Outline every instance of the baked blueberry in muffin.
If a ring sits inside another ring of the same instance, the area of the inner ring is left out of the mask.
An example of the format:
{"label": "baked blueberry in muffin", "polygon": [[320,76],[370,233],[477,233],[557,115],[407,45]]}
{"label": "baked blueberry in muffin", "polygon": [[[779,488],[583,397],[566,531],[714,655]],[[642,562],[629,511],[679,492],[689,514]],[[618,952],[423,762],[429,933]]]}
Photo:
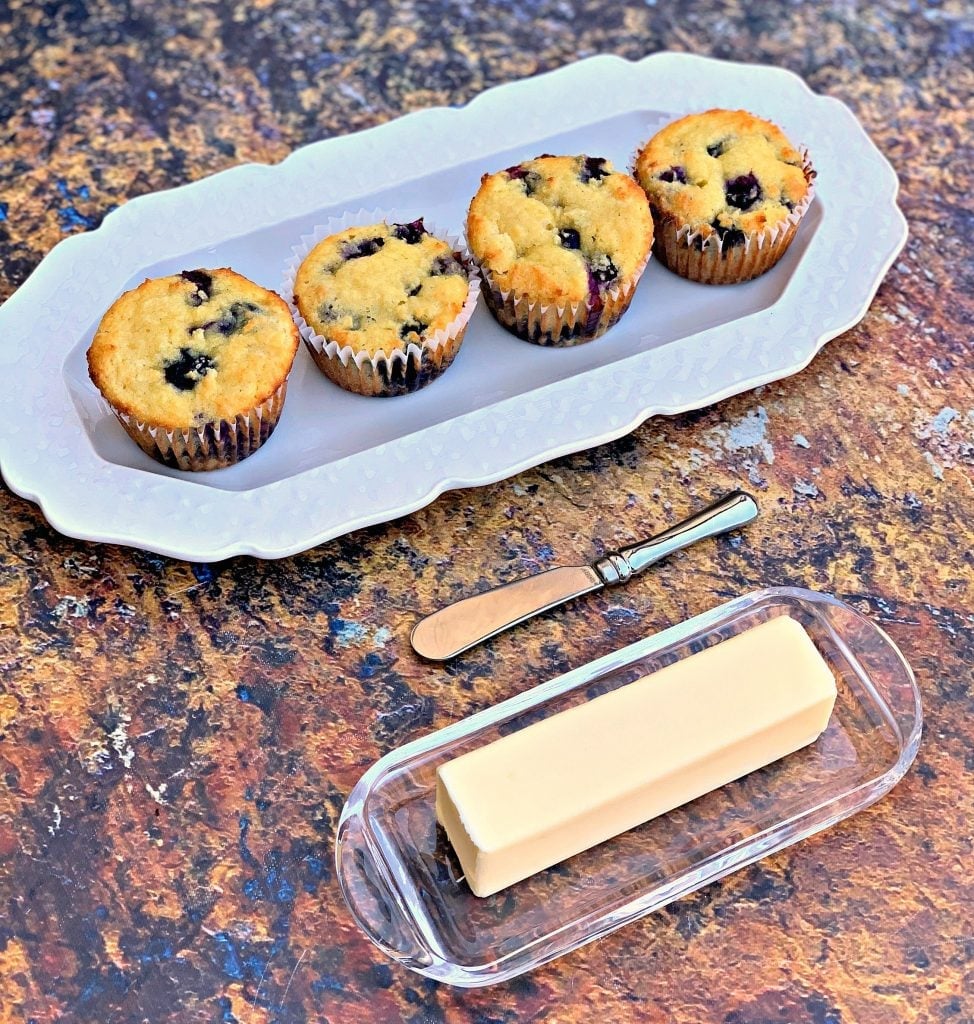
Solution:
{"label": "baked blueberry in muffin", "polygon": [[296,271],[292,298],[303,322],[302,333],[318,366],[329,378],[349,390],[368,395],[396,395],[414,391],[432,381],[450,365],[460,346],[474,301],[466,261],[449,243],[429,232],[421,219],[408,223],[379,223],[349,227],[324,237],[307,254]]}
{"label": "baked blueberry in muffin", "polygon": [[150,455],[168,465],[191,471],[230,465],[253,453],[272,433],[283,406],[287,380],[298,345],[298,333],[287,306],[281,297],[227,268],[189,270],[176,275],[148,280],[117,299],[101,320],[87,354],[90,377],[129,434]]}
{"label": "baked blueberry in muffin", "polygon": [[775,264],[787,249],[812,198],[814,173],[805,155],[794,148],[778,126],[745,111],[716,109],[682,118],[659,131],[636,155],[634,173],[649,198],[655,224],[655,253],[664,265],[688,278],[707,283],[731,283],[756,277]]}
{"label": "baked blueberry in muffin", "polygon": [[652,247],[653,225],[645,195],[629,175],[615,170],[607,159],[589,156],[555,156],[546,154],[483,177],[467,213],[467,240],[484,276],[484,295],[498,322],[522,338],[544,345],[569,345],[591,340],[608,330],[627,309]]}

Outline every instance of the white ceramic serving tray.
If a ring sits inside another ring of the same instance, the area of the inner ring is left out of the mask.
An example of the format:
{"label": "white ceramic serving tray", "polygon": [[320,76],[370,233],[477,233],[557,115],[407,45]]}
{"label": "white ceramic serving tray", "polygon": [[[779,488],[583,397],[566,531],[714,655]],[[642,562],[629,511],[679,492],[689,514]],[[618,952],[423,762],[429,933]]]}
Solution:
{"label": "white ceramic serving tray", "polygon": [[[110,214],[98,230],[62,241],[0,311],[0,468],[9,487],[39,504],[54,528],[82,539],[127,544],[190,560],[215,560],[241,554],[280,558],[354,529],[410,513],[448,489],[490,483],[546,460],[620,437],[650,416],[694,409],[802,369],[823,344],[860,320],[908,232],[895,202],[897,177],[844,104],[812,93],[800,79],[783,70],[666,53],[635,62],[605,55],[486,92],[465,107],[429,109],[362,133],[307,145],[276,166],[245,165],[177,189],[138,198]],[[272,439],[255,456],[229,469],[188,475],[153,462],[126,437],[87,378],[85,352],[102,313],[120,293],[150,276],[226,264],[267,287],[279,289],[290,247],[317,224],[348,209],[380,207],[459,230],[481,175],[544,152],[603,154],[625,168],[635,147],[669,119],[713,106],[748,108],[779,123],[796,144],[807,144],[818,173],[817,195],[788,254],[770,273],[748,284],[719,288],[687,283],[652,261],[627,315],[606,337],[576,348],[552,349],[525,344],[496,325],[481,302],[456,362],[440,380],[417,394],[381,400],[349,395],[323,378],[303,349],[298,354],[282,419]]]}

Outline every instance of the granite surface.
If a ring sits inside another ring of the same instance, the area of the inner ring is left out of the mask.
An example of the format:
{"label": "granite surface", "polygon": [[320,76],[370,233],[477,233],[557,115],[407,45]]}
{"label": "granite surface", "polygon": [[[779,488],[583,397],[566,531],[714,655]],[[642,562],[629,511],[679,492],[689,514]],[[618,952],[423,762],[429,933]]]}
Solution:
{"label": "granite surface", "polygon": [[[95,227],[117,203],[249,160],[280,161],[295,145],[369,126],[429,104],[463,103],[487,87],[605,51],[636,58],[664,47],[784,65],[850,105],[899,172],[912,237],[861,324],[829,345],[804,373],[693,414],[650,421],[626,438],[482,489],[446,494],[425,510],[277,563],[187,564],[132,550],[74,542],[51,531],[33,504],[0,490],[0,1020],[46,1022],[571,1022],[866,1024],[974,1021],[974,486],[972,107],[974,29],[963,2],[859,4],[472,2],[130,2],[0,2],[0,298],[9,296],[62,236]],[[884,625],[915,667],[925,703],[927,730],[916,766],[888,797],[861,815],[512,983],[472,993],[437,985],[390,962],[355,928],[338,893],[332,862],[336,822],[346,795],[369,763],[394,746],[735,595],[782,582],[834,592]],[[756,491],[766,514],[743,535],[673,559],[631,586],[580,601],[441,668],[420,664],[407,644],[415,616],[471,589],[628,542],[742,483]]]}

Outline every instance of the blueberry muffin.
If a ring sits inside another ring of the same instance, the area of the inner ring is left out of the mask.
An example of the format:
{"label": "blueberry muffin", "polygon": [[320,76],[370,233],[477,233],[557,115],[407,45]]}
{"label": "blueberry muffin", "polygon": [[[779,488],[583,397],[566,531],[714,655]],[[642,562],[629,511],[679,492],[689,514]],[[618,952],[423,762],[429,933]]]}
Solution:
{"label": "blueberry muffin", "polygon": [[484,176],[467,212],[467,238],[472,253],[482,269],[486,302],[499,323],[520,337],[542,345],[568,346],[591,340],[606,332],[626,311],[651,252],[654,228],[645,195],[630,175],[616,171],[608,160],[587,156],[543,156]]}
{"label": "blueberry muffin", "polygon": [[448,368],[459,350],[476,301],[478,280],[472,283],[467,258],[451,244],[427,230],[422,218],[410,223],[377,223],[345,227],[320,239],[300,261],[293,279],[293,302],[298,313],[301,332],[318,367],[331,380],[350,391],[369,396],[392,396],[413,392],[433,381]]}
{"label": "blueberry muffin", "polygon": [[806,156],[794,148],[778,126],[744,111],[714,109],[682,118],[665,127],[640,149],[635,159],[634,174],[648,195],[655,223],[655,254],[665,266],[683,276],[703,283],[732,283],[749,280],[767,271],[782,257],[794,237],[800,220],[812,200],[814,172]]}
{"label": "blueberry muffin", "polygon": [[167,465],[186,470],[206,470],[232,465],[253,453],[272,434],[283,408],[288,377],[300,338],[286,303],[277,295],[229,269],[199,270],[148,280],[119,297],[102,318],[87,353],[89,376],[128,433],[148,454]]}

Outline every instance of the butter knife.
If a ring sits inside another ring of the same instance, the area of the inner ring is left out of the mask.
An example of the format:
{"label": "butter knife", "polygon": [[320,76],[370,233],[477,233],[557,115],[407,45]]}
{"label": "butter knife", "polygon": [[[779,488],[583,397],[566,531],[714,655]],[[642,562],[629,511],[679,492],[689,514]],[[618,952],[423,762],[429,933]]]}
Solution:
{"label": "butter knife", "polygon": [[515,625],[572,599],[602,588],[623,582],[669,555],[698,541],[737,529],[753,521],[759,513],[755,499],[744,491],[733,491],[713,504],[652,538],[608,554],[591,565],[558,567],[516,580],[454,603],[421,619],[411,633],[411,644],[418,655],[431,660],[447,660]]}

